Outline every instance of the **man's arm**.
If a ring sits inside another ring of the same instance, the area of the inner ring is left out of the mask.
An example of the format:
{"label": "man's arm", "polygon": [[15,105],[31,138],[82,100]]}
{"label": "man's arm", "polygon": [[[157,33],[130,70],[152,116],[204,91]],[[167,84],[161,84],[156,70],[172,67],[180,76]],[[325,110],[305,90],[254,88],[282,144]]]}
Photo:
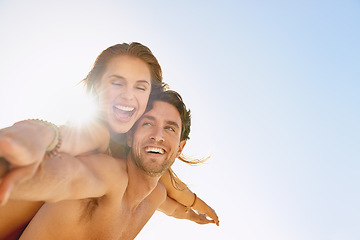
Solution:
{"label": "man's arm", "polygon": [[[124,172],[117,161],[113,158],[103,154],[97,154],[79,157],[74,157],[64,153],[61,153],[51,159],[46,159],[33,177],[13,188],[9,197],[16,200],[57,202],[62,200],[79,199],[94,197],[101,197],[108,193],[115,182],[121,187],[121,183],[117,182],[125,178]],[[6,201],[7,196],[0,196],[0,200]]]}
{"label": "man's arm", "polygon": [[180,219],[185,219],[201,224],[216,223],[214,222],[216,221],[207,219],[206,215],[204,214],[199,214],[194,211],[189,207],[187,207],[167,196],[165,202],[164,201],[158,209],[158,210],[164,213],[169,216]]}
{"label": "man's arm", "polygon": [[[0,129],[0,162],[6,161],[8,164],[5,165],[0,163],[0,199],[12,190],[8,188],[13,187],[25,181],[33,176],[37,170],[44,157],[46,150],[49,145],[55,145],[51,142],[57,143],[55,127],[50,124],[39,121],[28,120],[19,122],[8,128]],[[98,122],[94,121],[79,128],[66,126],[59,127],[63,139],[62,144],[59,150],[74,155],[95,150],[102,152],[106,150],[110,138],[109,133],[105,126]]]}

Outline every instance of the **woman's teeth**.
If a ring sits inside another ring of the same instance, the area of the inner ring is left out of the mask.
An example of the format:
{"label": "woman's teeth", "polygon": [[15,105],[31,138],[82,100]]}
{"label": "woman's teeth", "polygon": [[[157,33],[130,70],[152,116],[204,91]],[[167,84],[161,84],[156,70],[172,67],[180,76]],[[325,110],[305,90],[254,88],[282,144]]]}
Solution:
{"label": "woman's teeth", "polygon": [[115,109],[116,108],[120,110],[129,112],[134,110],[134,107],[130,107],[119,105],[115,105]]}

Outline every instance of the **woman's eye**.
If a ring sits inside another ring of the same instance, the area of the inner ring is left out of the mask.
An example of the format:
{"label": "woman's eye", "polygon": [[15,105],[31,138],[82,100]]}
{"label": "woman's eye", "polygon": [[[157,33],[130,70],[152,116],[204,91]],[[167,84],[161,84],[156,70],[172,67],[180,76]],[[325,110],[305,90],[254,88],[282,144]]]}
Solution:
{"label": "woman's eye", "polygon": [[119,86],[123,86],[123,84],[121,83],[116,82],[112,82],[112,85]]}
{"label": "woman's eye", "polygon": [[146,91],[147,89],[147,88],[139,86],[135,88],[142,91]]}
{"label": "woman's eye", "polygon": [[152,125],[148,122],[145,122],[144,121],[143,126],[149,126]]}

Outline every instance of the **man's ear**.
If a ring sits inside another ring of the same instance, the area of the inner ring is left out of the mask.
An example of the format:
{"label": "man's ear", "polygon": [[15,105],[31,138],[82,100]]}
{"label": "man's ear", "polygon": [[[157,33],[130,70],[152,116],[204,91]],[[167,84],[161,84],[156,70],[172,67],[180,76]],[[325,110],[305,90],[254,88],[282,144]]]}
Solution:
{"label": "man's ear", "polygon": [[180,156],[186,144],[186,140],[182,140],[181,142],[180,140],[179,147],[176,157],[177,158]]}

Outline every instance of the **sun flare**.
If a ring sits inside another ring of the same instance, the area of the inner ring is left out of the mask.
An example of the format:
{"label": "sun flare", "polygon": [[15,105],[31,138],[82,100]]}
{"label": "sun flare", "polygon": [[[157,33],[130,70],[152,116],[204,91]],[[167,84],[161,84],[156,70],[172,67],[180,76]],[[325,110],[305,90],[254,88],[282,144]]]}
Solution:
{"label": "sun flare", "polygon": [[80,94],[79,94],[74,102],[71,107],[70,114],[69,122],[73,125],[78,125],[80,126],[90,122],[92,119],[93,121],[96,116],[97,112],[97,103],[94,98],[84,93]]}

